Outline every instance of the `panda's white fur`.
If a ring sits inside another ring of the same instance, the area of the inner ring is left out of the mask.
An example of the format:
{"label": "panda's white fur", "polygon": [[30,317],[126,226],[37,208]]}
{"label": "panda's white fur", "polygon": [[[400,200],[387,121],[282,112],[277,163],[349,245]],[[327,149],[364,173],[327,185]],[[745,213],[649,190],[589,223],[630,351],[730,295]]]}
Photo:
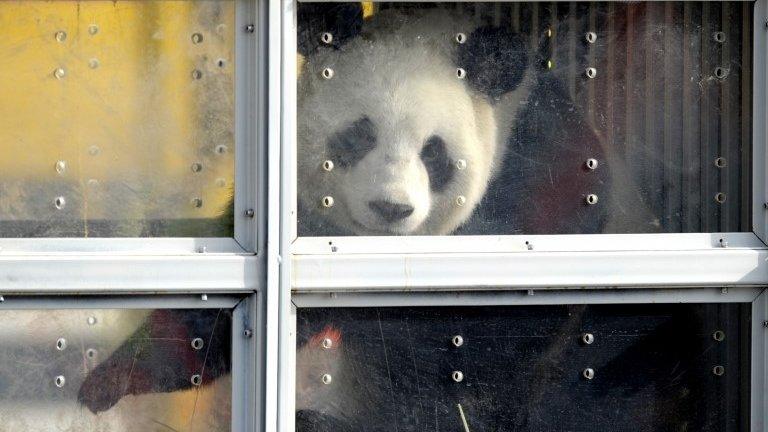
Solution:
{"label": "panda's white fur", "polygon": [[[493,104],[457,75],[456,50],[459,45],[454,38],[458,32],[470,35],[476,24],[467,18],[450,14],[443,10],[413,11],[407,14],[397,10],[379,12],[373,21],[365,23],[365,32],[338,49],[325,46],[307,58],[302,71],[298,93],[299,199],[308,212],[350,233],[365,235],[407,234],[434,235],[450,233],[468,219],[483,196],[502,158],[510,127],[499,128],[498,123],[507,124],[529,91],[531,79],[529,72],[521,84]],[[341,167],[328,150],[329,139],[361,119],[368,119],[376,131],[375,147],[352,166]],[[451,181],[440,191],[431,190],[428,172],[419,155],[427,140],[438,135],[445,144],[451,163],[456,164]],[[412,207],[412,212],[401,219],[386,221],[369,203],[379,201]],[[324,207],[322,203],[325,196],[333,197],[333,207]],[[331,80],[322,75],[326,67],[334,71]],[[329,171],[322,166],[327,159],[336,165]]]}

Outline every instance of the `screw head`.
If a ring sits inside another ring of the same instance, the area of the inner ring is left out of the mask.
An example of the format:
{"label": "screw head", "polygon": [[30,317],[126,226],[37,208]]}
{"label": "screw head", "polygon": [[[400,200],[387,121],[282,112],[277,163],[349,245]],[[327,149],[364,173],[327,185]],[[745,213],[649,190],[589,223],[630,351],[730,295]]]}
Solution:
{"label": "screw head", "polygon": [[195,338],[191,341],[191,345],[194,350],[199,350],[203,348],[204,344],[204,342],[202,338]]}
{"label": "screw head", "polygon": [[582,342],[587,345],[589,345],[593,343],[595,339],[593,334],[589,333],[584,333],[581,338]]}
{"label": "screw head", "polygon": [[716,365],[718,366],[714,366],[712,370],[712,373],[717,376],[721,376],[724,375],[725,371],[725,370],[724,366],[720,365]]}
{"label": "screw head", "polygon": [[321,42],[327,45],[332,43],[333,41],[333,37],[332,33],[328,32],[323,32],[320,37]]}
{"label": "screw head", "polygon": [[255,29],[255,25],[253,24],[249,24],[245,26],[245,31],[248,33],[254,33]]}
{"label": "screw head", "polygon": [[590,158],[586,160],[585,165],[589,170],[596,170],[599,164],[598,160],[594,158]]}
{"label": "screw head", "polygon": [[332,376],[329,374],[323,374],[321,378],[322,383],[326,385],[330,384],[332,381]]}
{"label": "screw head", "polygon": [[244,329],[243,334],[245,338],[251,338],[253,334],[253,331],[250,329]]}
{"label": "screw head", "polygon": [[333,345],[333,343],[332,339],[328,338],[324,338],[321,343],[321,346],[325,349],[330,349]]}
{"label": "screw head", "polygon": [[88,33],[93,36],[94,35],[96,35],[99,31],[99,27],[95,24],[91,24],[88,28]]}
{"label": "screw head", "polygon": [[597,38],[597,34],[594,32],[587,32],[585,36],[585,38],[588,43],[592,43],[596,42]]}
{"label": "screw head", "polygon": [[460,371],[453,371],[451,375],[452,380],[455,382],[459,383],[463,381],[464,380],[464,376],[462,372]]}
{"label": "screw head", "polygon": [[596,68],[592,67],[590,67],[586,69],[585,73],[588,78],[592,79],[596,77],[597,73],[597,72]]}
{"label": "screw head", "polygon": [[64,31],[57,31],[55,34],[55,38],[58,42],[63,43],[67,38],[67,33]]}
{"label": "screw head", "polygon": [[455,335],[451,340],[452,344],[456,347],[460,347],[464,344],[464,340],[462,336],[460,335]]}
{"label": "screw head", "polygon": [[599,199],[597,195],[595,194],[588,194],[585,199],[585,202],[589,205],[593,205],[597,204]]}
{"label": "screw head", "polygon": [[462,206],[466,204],[466,197],[465,197],[462,195],[461,195],[456,198],[456,203],[458,206]]}
{"label": "screw head", "polygon": [[331,208],[334,204],[334,198],[331,196],[326,196],[324,197],[323,197],[321,202],[323,207],[327,208]]}
{"label": "screw head", "polygon": [[253,218],[255,216],[255,212],[254,209],[249,209],[245,211],[245,215],[250,218]]}
{"label": "screw head", "polygon": [[714,332],[713,331],[712,337],[715,341],[720,342],[722,342],[725,338],[725,334],[723,331],[719,330],[718,330]]}
{"label": "screw head", "polygon": [[582,375],[585,379],[590,380],[591,380],[595,377],[595,373],[594,369],[590,368],[586,368],[582,371]]}
{"label": "screw head", "polygon": [[59,338],[56,342],[56,349],[60,351],[63,351],[67,346],[67,342],[65,338]]}
{"label": "screw head", "polygon": [[466,70],[462,68],[457,68],[456,71],[456,75],[459,79],[463,79],[466,78],[467,74]]}
{"label": "screw head", "polygon": [[65,69],[61,68],[56,68],[54,71],[54,77],[58,79],[62,79],[66,76],[66,72]]}
{"label": "screw head", "polygon": [[323,162],[323,166],[322,164],[324,170],[329,172],[333,170],[335,166],[332,160],[327,160]]}
{"label": "screw head", "polygon": [[466,169],[467,165],[467,164],[466,160],[462,159],[460,159],[456,161],[456,167],[458,170],[462,170]]}
{"label": "screw head", "polygon": [[329,80],[333,78],[335,72],[334,71],[332,68],[324,68],[321,73],[321,75],[324,79]]}
{"label": "screw head", "polygon": [[455,35],[455,41],[460,44],[462,44],[466,42],[467,38],[466,34],[460,32]]}
{"label": "screw head", "polygon": [[190,381],[194,386],[200,386],[202,383],[202,379],[201,375],[197,374],[195,374],[191,376]]}
{"label": "screw head", "polygon": [[66,378],[62,375],[60,375],[55,377],[55,384],[58,388],[62,388],[66,383]]}
{"label": "screw head", "polygon": [[55,208],[59,210],[63,209],[66,205],[66,200],[63,196],[59,196],[54,199],[54,204]]}

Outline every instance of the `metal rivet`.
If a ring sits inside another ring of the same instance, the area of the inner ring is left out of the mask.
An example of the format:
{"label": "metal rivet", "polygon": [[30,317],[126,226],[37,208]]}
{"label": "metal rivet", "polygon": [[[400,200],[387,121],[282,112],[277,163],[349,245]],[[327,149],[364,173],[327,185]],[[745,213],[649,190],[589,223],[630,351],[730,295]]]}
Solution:
{"label": "metal rivet", "polygon": [[333,69],[329,68],[324,68],[321,73],[321,76],[325,79],[329,80],[334,77],[334,73]]}
{"label": "metal rivet", "polygon": [[96,69],[99,67],[100,63],[98,59],[94,58],[93,58],[91,59],[90,59],[88,64],[90,69]]}
{"label": "metal rivet", "polygon": [[66,378],[62,375],[60,375],[55,377],[55,385],[60,388],[61,388],[65,385],[66,381]]}
{"label": "metal rivet", "polygon": [[194,338],[193,340],[192,338],[191,344],[192,348],[196,350],[200,350],[204,346],[204,342],[202,338]]}
{"label": "metal rivet", "polygon": [[329,160],[325,160],[327,161],[324,161],[322,166],[325,171],[331,171],[334,169],[334,165],[333,161]]}
{"label": "metal rivet", "polygon": [[714,199],[717,203],[721,204],[725,202],[726,200],[726,194],[721,192],[720,192],[715,195]]}
{"label": "metal rivet", "polygon": [[251,218],[253,218],[255,216],[255,212],[254,209],[249,209],[245,211],[245,216]]}
{"label": "metal rivet", "polygon": [[56,68],[54,71],[54,77],[58,79],[63,79],[66,75],[66,71],[62,68]]}
{"label": "metal rivet", "polygon": [[200,299],[201,297],[201,301],[208,301],[208,297],[207,294],[201,294]]}
{"label": "metal rivet", "polygon": [[66,205],[66,200],[63,196],[59,196],[54,199],[54,204],[55,208],[59,210],[63,209]]}
{"label": "metal rivet", "polygon": [[198,162],[191,164],[191,170],[196,173],[201,171],[202,169],[203,168],[201,163],[196,163]]}
{"label": "metal rivet", "polygon": [[554,61],[550,59],[546,61],[546,65],[545,63],[547,69],[553,69],[554,67]]}
{"label": "metal rivet", "polygon": [[525,241],[526,249],[529,250],[533,250],[534,248],[533,244],[529,241]]}
{"label": "metal rivet", "polygon": [[201,375],[197,374],[195,374],[191,376],[190,381],[194,386],[200,386],[202,383],[202,379]]}
{"label": "metal rivet", "polygon": [[460,371],[453,371],[451,375],[452,378],[454,382],[460,383],[461,382],[464,380],[464,376],[462,372]]}
{"label": "metal rivet", "polygon": [[721,238],[720,237],[719,242],[720,247],[725,248],[727,248],[728,247],[728,243],[727,239],[723,238]]}
{"label": "metal rivet", "polygon": [[245,26],[244,30],[248,33],[254,33],[255,29],[255,25],[251,24],[249,24]]}
{"label": "metal rivet", "polygon": [[714,76],[719,79],[725,79],[728,73],[728,70],[722,67],[716,67],[714,70]]}
{"label": "metal rivet", "polygon": [[247,328],[243,330],[243,336],[246,338],[251,338],[253,334],[253,332],[251,329]]}
{"label": "metal rivet", "polygon": [[456,347],[460,347],[464,344],[464,340],[462,336],[458,335],[455,335],[451,340],[452,344]]}
{"label": "metal rivet", "polygon": [[97,319],[95,316],[91,316],[87,318],[87,324],[90,325],[94,325],[97,323]]}
{"label": "metal rivet", "polygon": [[58,161],[57,161],[55,165],[55,169],[58,174],[62,174],[66,171],[66,167],[67,167],[66,161],[60,160]]}
{"label": "metal rivet", "polygon": [[456,168],[459,170],[463,170],[467,167],[467,163],[464,159],[460,159],[456,161]]}
{"label": "metal rivet", "polygon": [[96,156],[100,154],[100,149],[98,146],[94,145],[92,146],[90,146],[88,150],[89,155],[94,156]]}
{"label": "metal rivet", "polygon": [[585,72],[587,77],[591,79],[595,78],[597,74],[597,72],[596,68],[592,67],[588,67]]}
{"label": "metal rivet", "polygon": [[195,44],[199,44],[203,42],[203,35],[200,33],[193,33],[191,37],[192,42]]}
{"label": "metal rivet", "polygon": [[90,348],[86,350],[86,356],[90,359],[95,359],[95,358],[97,354],[97,350],[92,348]]}
{"label": "metal rivet", "polygon": [[714,366],[712,370],[712,373],[717,376],[721,376],[724,375],[725,371],[725,370],[724,366],[718,365],[716,366]]}
{"label": "metal rivet", "polygon": [[228,152],[228,148],[226,145],[220,144],[221,145],[217,145],[214,149],[215,153],[220,154],[225,154]]}
{"label": "metal rivet", "polygon": [[67,38],[67,33],[64,31],[57,31],[55,34],[55,39],[59,42],[64,42]]}
{"label": "metal rivet", "polygon": [[462,195],[461,195],[456,198],[456,203],[458,206],[462,206],[466,204],[466,197],[465,197]]}
{"label": "metal rivet", "polygon": [[725,158],[721,157],[719,157],[715,159],[714,164],[717,168],[723,168],[727,166],[727,162]]}
{"label": "metal rivet", "polygon": [[88,33],[91,35],[96,35],[99,31],[99,27],[95,24],[91,24],[88,28]]}
{"label": "metal rivet", "polygon": [[191,205],[196,208],[201,208],[203,205],[203,201],[201,198],[197,197],[190,199],[190,201]]}
{"label": "metal rivet", "polygon": [[323,42],[325,44],[331,44],[333,41],[333,37],[332,33],[328,32],[323,32],[320,37],[321,42]]}
{"label": "metal rivet", "polygon": [[321,343],[322,347],[325,349],[329,349],[333,346],[333,342],[332,339],[328,338],[324,338]]}
{"label": "metal rivet", "polygon": [[721,294],[727,294],[728,292],[728,288],[726,287],[722,287],[720,291],[721,291]]}
{"label": "metal rivet", "polygon": [[582,371],[582,375],[585,379],[590,380],[594,379],[595,373],[594,369],[590,368],[586,368]]}
{"label": "metal rivet", "polygon": [[595,194],[588,194],[585,199],[585,202],[590,205],[596,205],[599,199],[597,195]]}
{"label": "metal rivet", "polygon": [[712,337],[715,341],[720,342],[722,342],[725,338],[725,333],[722,331],[718,330],[714,332],[713,331]]}
{"label": "metal rivet", "polygon": [[547,28],[545,32],[546,37],[551,38],[553,35],[553,30],[551,28]]}
{"label": "metal rivet", "polygon": [[195,80],[199,80],[202,78],[203,74],[199,69],[194,69],[191,74],[192,78]]}
{"label": "metal rivet", "polygon": [[589,345],[593,343],[595,339],[593,334],[589,333],[585,333],[583,334],[582,335],[581,340],[584,344]]}
{"label": "metal rivet", "polygon": [[67,342],[65,338],[59,338],[56,342],[56,349],[60,351],[64,350],[67,346]]}
{"label": "metal rivet", "polygon": [[590,158],[586,160],[585,164],[587,168],[591,170],[595,170],[598,166],[599,164],[598,160],[593,158]]}
{"label": "metal rivet", "polygon": [[226,65],[226,60],[222,58],[219,58],[216,63],[219,68],[224,68]]}
{"label": "metal rivet", "polygon": [[463,79],[465,78],[467,74],[465,70],[462,68],[457,68],[456,71],[456,75],[459,79]]}
{"label": "metal rivet", "polygon": [[720,43],[721,43],[725,42],[726,38],[726,37],[725,33],[721,31],[716,31],[718,32],[714,32],[712,36],[714,41]]}
{"label": "metal rivet", "polygon": [[330,384],[332,381],[332,376],[329,374],[323,374],[321,378],[322,383],[326,385]]}
{"label": "metal rivet", "polygon": [[454,38],[457,43],[462,44],[466,42],[467,38],[466,34],[464,33],[459,32],[458,34],[457,32]]}
{"label": "metal rivet", "polygon": [[331,196],[326,196],[324,197],[323,197],[321,202],[323,207],[329,208],[333,206],[334,204],[334,198]]}
{"label": "metal rivet", "polygon": [[588,43],[592,43],[596,42],[597,38],[597,34],[594,32],[588,32],[585,34],[585,38]]}

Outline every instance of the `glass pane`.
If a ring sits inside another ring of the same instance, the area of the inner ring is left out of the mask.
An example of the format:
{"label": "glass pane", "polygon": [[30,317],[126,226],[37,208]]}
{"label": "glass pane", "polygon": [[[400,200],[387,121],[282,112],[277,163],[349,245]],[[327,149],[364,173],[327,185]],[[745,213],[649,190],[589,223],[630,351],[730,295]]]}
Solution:
{"label": "glass pane", "polygon": [[298,432],[335,431],[569,431],[576,432],[609,431],[645,432],[670,431],[743,431],[749,429],[750,373],[750,304],[651,304],[643,305],[579,305],[496,307],[366,308],[299,309],[298,314],[296,419]]}
{"label": "glass pane", "polygon": [[33,310],[0,312],[0,414],[3,430],[46,431],[229,431],[231,419],[231,311],[208,309],[203,310]]}
{"label": "glass pane", "polygon": [[753,3],[745,2],[365,3],[299,3],[298,147],[299,234],[305,236],[352,235],[538,234],[750,231]]}
{"label": "glass pane", "polygon": [[90,0],[86,1],[28,1],[0,2],[0,55],[4,65],[0,74],[0,237],[231,237],[233,233],[232,198],[234,175],[234,1],[143,0],[139,1]]}

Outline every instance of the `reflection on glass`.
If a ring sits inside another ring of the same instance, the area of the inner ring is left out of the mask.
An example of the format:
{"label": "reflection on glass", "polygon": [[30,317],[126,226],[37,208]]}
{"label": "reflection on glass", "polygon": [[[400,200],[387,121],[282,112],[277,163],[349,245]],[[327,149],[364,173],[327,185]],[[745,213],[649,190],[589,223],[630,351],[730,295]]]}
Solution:
{"label": "reflection on glass", "polygon": [[231,419],[231,381],[229,375],[231,359],[231,312],[224,310],[50,310],[0,311],[0,414],[3,431],[153,431],[168,430],[229,432]]}
{"label": "reflection on glass", "polygon": [[0,237],[73,237],[232,236],[231,200],[234,176],[234,1],[143,0],[139,1],[70,1],[0,2],[0,55],[4,65],[0,73]]}
{"label": "reflection on glass", "polygon": [[750,231],[752,40],[753,5],[746,2],[706,2],[564,3],[299,3],[298,154],[299,234],[304,236],[347,235],[540,234]]}
{"label": "reflection on glass", "polygon": [[297,317],[296,414],[297,432],[338,431],[599,431],[603,430],[645,432],[686,430],[728,432],[749,430],[750,304],[580,305],[493,307],[343,308],[299,309]]}

